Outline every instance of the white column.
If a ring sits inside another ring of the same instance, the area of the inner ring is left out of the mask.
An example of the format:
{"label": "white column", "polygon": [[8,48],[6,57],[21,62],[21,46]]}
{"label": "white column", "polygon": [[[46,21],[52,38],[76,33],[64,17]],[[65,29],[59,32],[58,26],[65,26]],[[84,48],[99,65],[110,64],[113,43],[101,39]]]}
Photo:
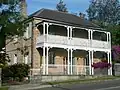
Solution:
{"label": "white column", "polygon": [[[92,51],[91,56],[91,64],[93,64],[93,57],[94,51]],[[94,68],[92,66],[91,74],[94,75]]]}
{"label": "white column", "polygon": [[45,22],[43,22],[43,35],[45,35]]}
{"label": "white column", "polygon": [[45,65],[46,67],[45,62],[46,64],[45,60],[46,62],[45,55],[45,47],[43,47],[43,75],[45,75]]}
{"label": "white column", "polygon": [[48,34],[49,24],[47,22],[46,26],[47,24],[47,36]]}
{"label": "white column", "polygon": [[73,73],[73,59],[72,61],[73,58],[72,57],[73,53],[72,55],[73,51],[71,48],[71,76]]}
{"label": "white column", "polygon": [[108,34],[109,42],[110,46],[109,44],[110,47],[108,48],[111,48],[111,33],[109,32]]}
{"label": "white column", "polygon": [[72,38],[72,27],[70,27],[70,38]]}
{"label": "white column", "polygon": [[69,67],[70,69],[69,64],[70,64],[69,57],[69,51],[71,50],[67,49],[68,53],[68,75],[70,74],[69,71],[70,73]]}
{"label": "white column", "polygon": [[88,47],[90,47],[91,42],[90,37],[91,39],[90,35],[91,37],[91,31],[92,30],[88,29],[88,38],[89,42]]}
{"label": "white column", "polygon": [[91,41],[93,38],[93,30],[91,30]]}
{"label": "white column", "polygon": [[92,47],[92,43],[93,37],[93,30],[90,30],[90,47]]}
{"label": "white column", "polygon": [[49,48],[47,46],[46,58],[46,73],[48,76],[48,56]]}
{"label": "white column", "polygon": [[[107,53],[107,58],[109,64],[110,62],[110,55],[108,51]],[[110,75],[110,69],[108,69],[108,75]]]}
{"label": "white column", "polygon": [[112,57],[111,53],[112,54],[110,50],[110,54],[109,61],[110,59],[109,63],[111,64],[110,71],[110,75],[112,75],[112,59],[111,55]]}
{"label": "white column", "polygon": [[91,69],[92,71],[91,62],[91,51],[90,50],[88,51],[89,55],[89,75],[91,75]]}
{"label": "white column", "polygon": [[109,42],[109,35],[107,31],[106,35],[107,33],[107,42]]}
{"label": "white column", "polygon": [[46,26],[47,34],[46,32],[47,36],[47,43],[48,41],[48,33],[49,25],[50,24],[46,23],[47,27]]}
{"label": "white column", "polygon": [[91,36],[90,38],[91,34],[91,30],[89,29],[88,29],[88,38],[90,41]]}
{"label": "white column", "polygon": [[68,25],[67,30],[67,36],[69,39],[69,29],[70,27]]}

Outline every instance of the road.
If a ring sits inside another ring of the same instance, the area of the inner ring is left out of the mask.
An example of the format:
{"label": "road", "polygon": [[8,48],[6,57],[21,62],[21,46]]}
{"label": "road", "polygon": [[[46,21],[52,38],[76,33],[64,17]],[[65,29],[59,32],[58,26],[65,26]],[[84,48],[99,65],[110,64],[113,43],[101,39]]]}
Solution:
{"label": "road", "polygon": [[80,84],[70,84],[55,86],[47,88],[35,89],[38,90],[120,90],[120,80],[115,80],[111,81],[107,81],[95,82]]}

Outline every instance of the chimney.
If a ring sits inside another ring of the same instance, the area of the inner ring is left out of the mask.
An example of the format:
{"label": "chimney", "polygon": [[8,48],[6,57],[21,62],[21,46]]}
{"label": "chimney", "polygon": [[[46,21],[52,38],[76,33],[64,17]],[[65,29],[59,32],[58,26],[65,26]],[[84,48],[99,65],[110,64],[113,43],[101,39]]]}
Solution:
{"label": "chimney", "polygon": [[85,14],[84,14],[80,12],[79,15],[80,17],[84,19],[85,18]]}
{"label": "chimney", "polygon": [[26,0],[20,0],[20,2],[21,14],[23,17],[23,19],[27,18],[27,5]]}

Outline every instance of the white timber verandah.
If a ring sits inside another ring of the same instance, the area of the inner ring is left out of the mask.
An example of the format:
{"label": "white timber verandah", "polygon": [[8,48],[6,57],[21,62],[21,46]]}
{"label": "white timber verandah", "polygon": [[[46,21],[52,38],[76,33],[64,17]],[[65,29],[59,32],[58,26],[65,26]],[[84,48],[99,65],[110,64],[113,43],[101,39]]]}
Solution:
{"label": "white timber verandah", "polygon": [[[43,75],[49,75],[49,69],[47,69],[51,66],[52,68],[52,66],[61,68],[62,69],[58,69],[59,74],[60,73],[64,71],[63,67],[66,67],[67,69],[67,75],[73,75],[74,69],[73,67],[77,68],[76,69],[75,75],[82,74],[87,75],[87,71],[88,71],[88,75],[94,75],[94,68],[90,65],[92,65],[94,61],[93,60],[93,56],[94,52],[98,51],[103,52],[104,52],[108,55],[107,56],[108,63],[112,64],[111,59],[111,36],[110,32],[95,30],[87,28],[78,27],[72,26],[70,26],[59,24],[47,22],[42,22],[41,24],[43,27],[43,34],[39,35],[37,41],[36,48],[42,48],[43,50],[43,56],[42,71]],[[49,60],[49,50],[54,47],[63,49],[67,51],[67,57],[69,57],[71,58],[68,58],[67,65],[52,64],[48,64]],[[75,51],[76,50],[86,50],[84,51],[88,52],[89,64],[87,65],[73,65],[73,51]],[[49,32],[49,26],[51,26],[52,25],[56,25],[65,27],[67,31],[67,36],[51,35],[47,32]],[[88,33],[87,39],[81,38],[79,38],[73,37],[73,30],[74,28],[78,29],[82,29],[87,31]],[[93,39],[94,35],[93,34],[94,32],[98,32],[103,33],[106,35],[106,41],[96,40]],[[112,75],[112,68],[111,66],[108,70],[108,75]],[[79,70],[79,67],[83,68]]]}

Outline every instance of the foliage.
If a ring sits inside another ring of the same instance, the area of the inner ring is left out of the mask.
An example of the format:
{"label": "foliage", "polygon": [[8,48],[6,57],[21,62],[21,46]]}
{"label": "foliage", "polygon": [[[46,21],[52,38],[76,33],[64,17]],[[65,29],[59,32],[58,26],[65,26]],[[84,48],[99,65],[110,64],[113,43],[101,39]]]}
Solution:
{"label": "foliage", "polygon": [[120,25],[109,25],[105,28],[113,34],[111,34],[112,36],[112,45],[120,45],[120,40],[119,35],[120,37]]}
{"label": "foliage", "polygon": [[15,35],[22,35],[24,31],[22,22],[21,21],[22,15],[20,13],[20,0],[0,0],[0,51],[5,45],[5,41],[6,37],[9,38],[13,37]]}
{"label": "foliage", "polygon": [[[106,30],[111,32],[112,40],[112,45],[115,45],[115,47],[113,46],[112,50],[113,56],[113,60],[114,58],[117,62],[119,58],[120,59],[119,56],[120,58],[120,55],[118,51],[119,50],[117,50],[120,44],[120,24],[119,26],[120,22],[120,1],[118,0],[91,0],[89,7],[87,10],[87,12],[89,20],[90,20],[97,24],[98,25],[102,27],[100,28],[105,28]],[[117,48],[116,47],[117,45]]]}
{"label": "foliage", "polygon": [[100,23],[105,25],[108,24],[117,24],[120,20],[120,4],[119,0],[91,0],[89,7],[87,10],[87,12],[89,20],[93,21],[94,20],[98,21]]}
{"label": "foliage", "polygon": [[8,62],[10,62],[9,56],[4,53],[3,53],[1,54],[0,55],[0,68],[1,68],[7,65]]}
{"label": "foliage", "polygon": [[57,5],[56,8],[58,11],[67,12],[68,12],[66,7],[66,3],[65,5],[64,2],[61,0],[60,1]]}
{"label": "foliage", "polygon": [[9,77],[10,78],[12,78],[13,80],[17,80],[16,79],[20,81],[22,81],[24,77],[28,77],[30,67],[28,66],[30,65],[24,64],[15,64],[13,65],[4,67],[2,70],[2,79],[4,80]]}
{"label": "foliage", "polygon": [[107,68],[111,67],[111,64],[106,61],[100,61],[102,62],[93,63],[92,67],[94,67],[94,69],[98,68],[103,69],[103,68]]}
{"label": "foliage", "polygon": [[113,47],[112,45],[112,50],[113,58],[115,62],[120,62],[120,46],[118,45],[114,45]]}

